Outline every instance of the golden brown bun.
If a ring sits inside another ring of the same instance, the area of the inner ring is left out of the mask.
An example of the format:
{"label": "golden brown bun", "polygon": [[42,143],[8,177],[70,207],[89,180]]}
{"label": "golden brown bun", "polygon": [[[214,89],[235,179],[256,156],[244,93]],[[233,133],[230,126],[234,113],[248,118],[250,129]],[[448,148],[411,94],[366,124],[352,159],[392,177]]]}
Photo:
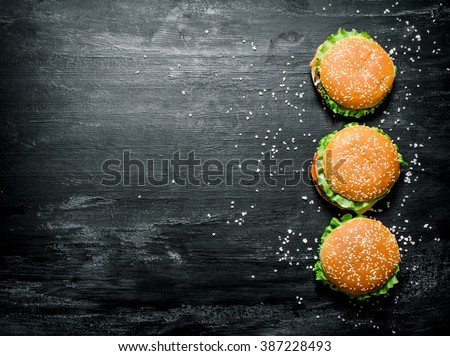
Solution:
{"label": "golden brown bun", "polygon": [[[318,178],[316,170],[317,170],[316,163],[317,158],[317,154],[316,152],[313,159],[313,163],[311,167],[311,176],[312,176],[315,187],[319,194],[327,201],[333,205],[341,209],[346,210],[352,210],[354,209],[344,208],[331,200],[329,198],[325,193],[322,187],[318,183]],[[375,205],[376,201],[375,201],[369,205],[365,208],[358,210],[353,210],[358,214],[363,214],[370,209]]]}
{"label": "golden brown bun", "polygon": [[371,128],[361,125],[346,127],[333,136],[326,148],[323,159],[324,170],[327,181],[333,191],[353,201],[364,202],[381,197],[391,189],[399,175],[400,169],[397,149],[390,139]]}
{"label": "golden brown bun", "polygon": [[370,293],[382,287],[393,275],[400,261],[399,249],[395,237],[381,222],[366,218],[355,218],[344,223],[330,233],[323,243],[320,254],[320,260],[324,271],[328,279],[341,290],[349,294],[358,295]]}
{"label": "golden brown bun", "polygon": [[[338,41],[325,53],[320,62],[320,79],[327,93],[332,99],[343,107],[355,109],[366,109],[374,106],[382,100],[392,87],[395,75],[395,68],[392,60],[386,51],[374,41],[358,36],[353,36]],[[313,79],[314,80],[315,65],[317,57],[317,52],[316,56],[311,63]]]}

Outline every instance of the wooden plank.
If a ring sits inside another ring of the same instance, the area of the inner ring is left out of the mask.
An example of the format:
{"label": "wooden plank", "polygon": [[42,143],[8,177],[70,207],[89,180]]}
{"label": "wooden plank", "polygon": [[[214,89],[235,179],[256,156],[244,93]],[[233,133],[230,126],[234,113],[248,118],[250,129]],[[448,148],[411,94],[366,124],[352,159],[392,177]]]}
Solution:
{"label": "wooden plank", "polygon": [[[449,158],[435,152],[447,144],[449,100],[449,6],[410,0],[393,7],[381,1],[347,1],[328,6],[329,2],[283,1],[250,2],[100,2],[85,4],[58,1],[1,3],[0,104],[0,334],[255,334],[303,335],[312,334],[443,334],[447,330],[449,309],[447,245],[449,184],[445,176],[450,173]],[[131,186],[102,186],[102,161],[121,158],[126,149],[137,159],[170,159],[178,150],[183,158],[192,150],[200,160],[219,159],[224,165],[231,160],[262,159],[261,153],[275,146],[278,159],[294,159],[296,169],[307,168],[320,138],[345,123],[324,110],[310,80],[308,66],[317,46],[340,27],[367,31],[392,53],[399,71],[391,97],[376,114],[363,121],[383,128],[395,139],[409,164],[411,184],[404,182],[405,173],[386,200],[375,207],[384,211],[369,214],[396,228],[403,250],[400,283],[389,296],[364,303],[354,302],[315,283],[312,269],[318,239],[332,217],[340,212],[322,201],[308,180],[295,186],[190,185],[138,186],[135,170]],[[295,232],[285,244],[289,228]]]}

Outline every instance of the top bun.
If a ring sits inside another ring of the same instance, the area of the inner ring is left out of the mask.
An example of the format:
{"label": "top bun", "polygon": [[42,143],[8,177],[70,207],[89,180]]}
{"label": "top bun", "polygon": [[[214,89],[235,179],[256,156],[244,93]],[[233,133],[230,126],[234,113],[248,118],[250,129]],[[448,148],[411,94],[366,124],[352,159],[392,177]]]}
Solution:
{"label": "top bun", "polygon": [[369,293],[381,288],[394,274],[400,261],[400,257],[398,245],[394,235],[381,222],[366,218],[355,218],[344,223],[332,231],[323,242],[320,252],[320,260],[324,272],[329,280],[341,290],[352,295],[361,295]]}
{"label": "top bun", "polygon": [[372,128],[361,125],[347,127],[336,133],[331,139],[326,147],[323,158],[323,166],[326,179],[332,190],[348,199],[358,202],[366,202],[381,197],[391,189],[400,174],[400,169],[397,149],[390,139]]}
{"label": "top bun", "polygon": [[354,109],[365,109],[373,107],[379,103],[388,93],[392,87],[395,75],[395,68],[392,60],[386,51],[378,44],[373,40],[357,36],[352,36],[340,40],[331,46],[323,56],[320,62],[320,79],[326,92],[335,102],[344,107]]}

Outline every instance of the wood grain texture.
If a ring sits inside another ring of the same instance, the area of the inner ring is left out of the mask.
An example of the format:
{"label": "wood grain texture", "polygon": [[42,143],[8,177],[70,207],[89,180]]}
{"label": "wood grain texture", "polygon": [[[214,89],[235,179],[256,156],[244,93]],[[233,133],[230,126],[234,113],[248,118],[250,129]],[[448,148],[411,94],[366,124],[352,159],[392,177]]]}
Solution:
{"label": "wood grain texture", "polygon": [[[384,1],[249,1],[30,1],[0,1],[0,333],[4,335],[208,335],[371,335],[384,334],[419,335],[448,333],[449,309],[448,214],[450,163],[445,151],[448,144],[450,18],[448,4],[407,0],[394,7]],[[399,71],[392,94],[376,114],[363,120],[371,125],[380,125],[395,140],[409,165],[389,196],[369,215],[396,229],[402,252],[400,282],[389,296],[357,303],[316,283],[312,269],[318,239],[332,216],[341,213],[321,199],[308,179],[297,186],[226,186],[138,185],[134,170],[131,186],[101,186],[103,160],[121,159],[123,150],[131,150],[133,158],[162,160],[179,151],[183,157],[192,150],[200,160],[258,159],[274,144],[277,159],[295,159],[296,168],[306,168],[320,138],[346,122],[324,110],[310,80],[308,65],[318,45],[340,27],[367,31],[392,53]],[[288,228],[295,232],[284,245]]]}

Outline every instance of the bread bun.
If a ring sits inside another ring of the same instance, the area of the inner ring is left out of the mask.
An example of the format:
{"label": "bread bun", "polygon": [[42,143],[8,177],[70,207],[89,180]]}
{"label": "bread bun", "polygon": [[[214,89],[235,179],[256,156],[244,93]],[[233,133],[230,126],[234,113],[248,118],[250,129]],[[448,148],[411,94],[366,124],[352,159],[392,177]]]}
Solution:
{"label": "bread bun", "polygon": [[398,245],[394,235],[381,222],[366,218],[355,218],[344,223],[335,229],[325,238],[320,251],[320,261],[326,277],[341,290],[350,295],[361,295],[369,293],[381,288],[394,274],[400,261],[400,257]]}
{"label": "bread bun", "polygon": [[354,109],[364,109],[373,107],[381,101],[388,93],[392,88],[395,75],[395,68],[392,60],[386,51],[378,44],[374,41],[363,37],[353,36],[341,40],[335,43],[323,56],[320,62],[320,79],[326,92],[335,102],[344,107]]}
{"label": "bread bun", "polygon": [[[313,162],[311,166],[311,176],[312,176],[315,187],[319,194],[327,201],[333,205],[341,209],[348,210],[354,210],[352,209],[345,209],[341,206],[331,200],[325,193],[321,185],[318,184],[317,168],[316,164],[317,158],[317,152],[314,156]],[[372,207],[376,202],[377,201],[373,201],[372,203],[368,205],[364,208],[360,210],[356,210],[354,211],[358,214],[363,214],[367,211],[372,208]]]}
{"label": "bread bun", "polygon": [[323,162],[325,177],[332,190],[350,200],[361,202],[366,202],[381,197],[390,190],[399,176],[400,170],[397,148],[388,137],[367,126],[357,125],[344,128],[333,136],[327,146],[323,158]]}
{"label": "bread bun", "polygon": [[396,71],[393,61],[387,52],[366,33],[354,30],[350,31],[339,29],[336,33],[332,34],[318,48],[313,59],[310,63],[312,80],[325,105],[333,112],[342,116],[359,118],[373,113],[381,104],[393,87]]}

